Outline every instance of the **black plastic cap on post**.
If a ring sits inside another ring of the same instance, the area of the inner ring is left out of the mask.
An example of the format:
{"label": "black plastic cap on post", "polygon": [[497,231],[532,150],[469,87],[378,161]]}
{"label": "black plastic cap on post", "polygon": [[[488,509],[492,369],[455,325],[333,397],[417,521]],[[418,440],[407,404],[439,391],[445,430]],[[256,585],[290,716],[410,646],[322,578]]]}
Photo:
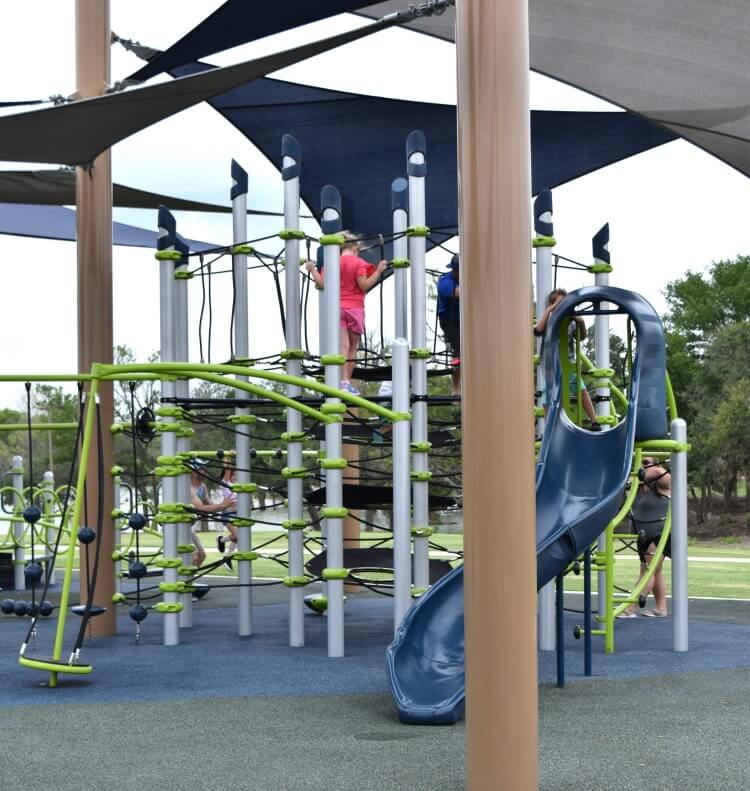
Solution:
{"label": "black plastic cap on post", "polygon": [[[302,151],[299,142],[292,135],[284,134],[282,138],[282,168],[281,172],[283,182],[299,176],[301,171],[301,165]],[[283,161],[286,156],[294,161],[294,165],[285,166]]]}
{"label": "black plastic cap on post", "polygon": [[[321,228],[324,234],[339,233],[342,229],[342,221],[341,217],[342,205],[341,196],[339,190],[335,187],[331,185],[325,185],[321,190]],[[337,214],[335,218],[327,219],[323,219],[327,209],[333,209]]]}
{"label": "black plastic cap on post", "polygon": [[248,190],[248,174],[235,160],[231,160],[231,177],[233,182],[230,194],[232,200],[241,195],[247,194]]}
{"label": "black plastic cap on post", "polygon": [[[554,234],[552,216],[553,211],[552,194],[550,190],[542,190],[534,201],[534,229],[535,233],[541,236],[552,237]],[[544,219],[545,215],[549,215],[549,219]]]}
{"label": "black plastic cap on post", "polygon": [[610,264],[610,254],[608,248],[610,238],[609,225],[607,222],[593,237],[592,242],[593,256],[595,260]]}
{"label": "black plastic cap on post", "polygon": [[[407,172],[409,176],[425,177],[426,173],[426,139],[424,133],[419,130],[414,130],[408,135],[406,143],[407,167]],[[411,163],[411,156],[417,153],[421,153],[425,161],[421,163]]]}
{"label": "black plastic cap on post", "polygon": [[157,240],[157,250],[166,250],[174,247],[176,240],[176,220],[169,210],[165,206],[160,205],[158,211],[158,223],[159,237]]}
{"label": "black plastic cap on post", "polygon": [[400,177],[393,180],[391,187],[391,208],[392,212],[399,210],[408,211],[408,181],[404,178]]}

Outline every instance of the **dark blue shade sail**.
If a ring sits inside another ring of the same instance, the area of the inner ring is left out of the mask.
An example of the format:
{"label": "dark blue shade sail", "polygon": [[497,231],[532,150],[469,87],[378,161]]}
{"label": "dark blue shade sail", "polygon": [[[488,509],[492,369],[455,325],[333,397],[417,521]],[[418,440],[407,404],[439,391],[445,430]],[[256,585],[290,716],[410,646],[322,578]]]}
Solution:
{"label": "dark blue shade sail", "polygon": [[[0,203],[0,234],[68,241],[76,241],[76,214],[74,210],[59,206]],[[118,222],[113,222],[113,243],[120,246],[139,247],[156,249],[158,232]],[[216,248],[216,245],[194,240],[185,240],[192,252],[202,252]]]}
{"label": "dark blue shade sail", "polygon": [[[391,227],[391,181],[405,174],[405,139],[414,128],[423,130],[427,141],[427,224],[434,229],[457,227],[456,106],[389,99],[334,91],[266,78],[248,83],[210,100],[211,105],[250,139],[276,166],[280,168],[282,135],[291,133],[302,146],[301,194],[317,218],[320,214],[320,190],[326,183],[338,187],[345,199],[343,223],[360,233],[388,233]],[[637,117],[616,112],[531,111],[532,193],[559,185],[607,165],[674,139],[675,135]],[[212,67],[196,63],[174,70],[175,76],[186,76]]]}

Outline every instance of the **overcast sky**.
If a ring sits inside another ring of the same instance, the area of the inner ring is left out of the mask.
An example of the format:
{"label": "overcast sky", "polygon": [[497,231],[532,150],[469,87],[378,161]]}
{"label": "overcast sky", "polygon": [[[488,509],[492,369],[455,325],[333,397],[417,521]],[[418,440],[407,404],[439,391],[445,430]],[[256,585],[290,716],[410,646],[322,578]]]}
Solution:
{"label": "overcast sky", "polygon": [[[588,264],[591,259],[591,237],[605,221],[611,226],[612,284],[640,291],[660,311],[666,308],[662,293],[666,284],[689,269],[702,270],[712,261],[747,253],[746,218],[750,194],[748,179],[689,144],[678,141],[610,166],[553,191],[557,252]],[[199,106],[154,126],[117,145],[113,151],[113,180],[130,186],[219,203],[229,203],[229,160],[236,158],[250,173],[249,206],[277,210],[282,209],[282,185],[275,167],[256,152],[252,144],[208,106]],[[2,369],[7,372],[70,372],[76,369],[75,244],[0,236],[3,320]],[[272,75],[278,78],[360,93],[447,103],[456,101],[454,45],[404,30],[389,30]],[[0,42],[0,100],[42,98],[74,92],[74,0],[29,0],[4,6]],[[114,248],[115,343],[129,345],[143,358],[159,347],[157,265],[150,250]],[[222,0],[111,0],[113,31],[159,49],[167,47],[220,5]],[[278,352],[283,342],[271,278],[258,273],[251,281],[251,356]],[[223,66],[361,24],[360,18],[344,15],[205,59]],[[531,75],[533,109],[597,110],[610,108],[605,103],[543,77]],[[231,243],[231,219],[178,213],[178,229],[187,236],[219,243]],[[212,359],[224,359],[229,355],[228,322],[230,299],[227,277],[215,279]],[[139,60],[116,45],[112,50],[112,80],[123,79],[138,67]],[[115,210],[115,219],[155,229],[155,211]],[[192,349],[197,360],[197,320],[201,287],[196,279],[191,284]],[[250,220],[248,237],[259,237],[280,229],[280,220]],[[0,406],[19,406],[20,387],[4,385],[0,387]],[[564,272],[559,281],[569,289],[592,283],[592,276]],[[376,328],[378,311],[374,304],[369,311],[368,326]],[[435,253],[434,267],[442,264],[446,254]],[[317,311],[310,309],[310,322],[317,327]],[[0,169],[18,168],[17,164],[0,162]],[[260,249],[276,253],[279,248],[272,245]]]}

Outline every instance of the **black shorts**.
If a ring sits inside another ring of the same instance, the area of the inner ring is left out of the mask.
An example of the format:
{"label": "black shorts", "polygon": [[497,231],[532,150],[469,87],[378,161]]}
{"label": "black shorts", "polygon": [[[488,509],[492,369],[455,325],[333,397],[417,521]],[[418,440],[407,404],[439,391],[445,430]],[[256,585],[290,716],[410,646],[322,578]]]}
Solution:
{"label": "black shorts", "polygon": [[439,314],[438,317],[439,324],[444,336],[445,341],[454,357],[460,357],[460,322],[449,318],[444,314]]}
{"label": "black shorts", "polygon": [[[638,533],[637,548],[640,560],[643,564],[651,559],[647,557],[647,552],[652,544],[657,545],[660,539],[664,526],[663,521],[649,524],[641,524],[638,528]],[[664,556],[671,558],[671,534],[667,539],[664,550]]]}

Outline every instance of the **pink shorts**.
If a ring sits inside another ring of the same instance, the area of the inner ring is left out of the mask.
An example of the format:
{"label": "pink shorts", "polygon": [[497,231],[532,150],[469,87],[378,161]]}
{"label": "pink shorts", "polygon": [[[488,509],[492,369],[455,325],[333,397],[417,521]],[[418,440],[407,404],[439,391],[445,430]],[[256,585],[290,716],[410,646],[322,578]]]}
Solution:
{"label": "pink shorts", "polygon": [[358,335],[363,335],[365,330],[365,316],[363,308],[351,308],[340,308],[340,326]]}

